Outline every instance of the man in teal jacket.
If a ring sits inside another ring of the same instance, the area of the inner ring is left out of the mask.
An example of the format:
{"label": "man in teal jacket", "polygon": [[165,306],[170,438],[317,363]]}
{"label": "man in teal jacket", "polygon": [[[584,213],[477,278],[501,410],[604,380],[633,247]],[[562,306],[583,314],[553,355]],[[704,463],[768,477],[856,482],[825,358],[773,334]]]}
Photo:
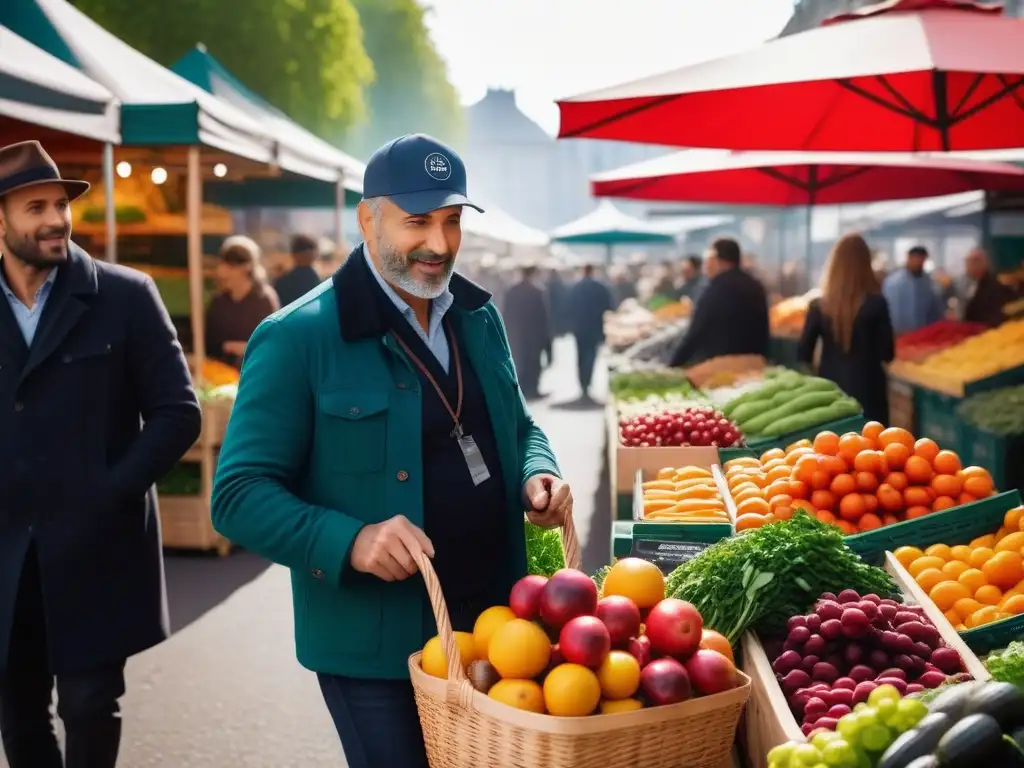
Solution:
{"label": "man in teal jacket", "polygon": [[544,527],[559,526],[573,505],[569,487],[562,482],[548,439],[528,414],[517,381],[502,320],[485,290],[452,272],[461,241],[461,209],[468,204],[465,167],[454,150],[424,135],[411,135],[386,144],[368,161],[358,219],[364,239],[331,281],[263,321],[248,343],[237,399],[220,457],[212,502],[214,527],[230,540],[291,568],[297,657],[301,664],[316,672],[351,768],[425,768],[427,764],[406,661],[437,630],[414,559],[421,553],[431,556],[457,629],[470,630],[476,614],[490,605],[507,603],[509,588],[526,571],[523,514]]}

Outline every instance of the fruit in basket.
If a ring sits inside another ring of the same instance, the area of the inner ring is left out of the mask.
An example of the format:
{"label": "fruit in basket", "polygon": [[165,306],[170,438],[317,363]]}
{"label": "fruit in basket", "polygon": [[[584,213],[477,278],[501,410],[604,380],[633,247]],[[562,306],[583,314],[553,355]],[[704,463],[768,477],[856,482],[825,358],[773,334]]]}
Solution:
{"label": "fruit in basket", "polygon": [[603,581],[602,593],[603,597],[620,596],[630,599],[641,611],[648,610],[665,598],[665,581],[663,573],[656,565],[640,558],[629,557],[618,560],[611,568]]}
{"label": "fruit in basket", "polygon": [[650,413],[620,419],[620,440],[623,445],[633,447],[670,446],[711,446],[728,447],[742,442],[742,433],[736,424],[711,407],[691,407],[681,410]]}
{"label": "fruit in basket", "polygon": [[600,714],[614,714],[639,710],[644,708],[643,702],[638,699],[632,698],[617,700],[602,700],[600,703]]}
{"label": "fruit in basket", "polygon": [[640,688],[644,698],[654,706],[667,705],[681,702],[690,698],[693,693],[689,676],[683,664],[673,658],[665,657],[650,662],[641,670]]}
{"label": "fruit in basket", "polygon": [[488,696],[493,699],[517,709],[541,714],[545,713],[545,700],[542,688],[538,683],[532,680],[501,679],[490,688]]}
{"label": "fruit in basket", "polygon": [[597,676],[601,687],[602,695],[605,700],[616,700],[627,699],[633,696],[639,688],[641,672],[641,666],[634,656],[627,652],[615,650],[608,654],[596,671]]}
{"label": "fruit in basket", "polygon": [[616,648],[624,648],[631,638],[640,634],[641,620],[640,610],[632,600],[622,595],[609,595],[600,599],[596,611],[596,615],[607,628],[612,646]]}
{"label": "fruit in basket", "polygon": [[653,652],[649,638],[645,635],[641,635],[630,639],[627,645],[628,652],[636,658],[641,668],[645,667],[649,663],[653,657]]}
{"label": "fruit in basket", "polygon": [[645,619],[645,631],[655,653],[671,656],[681,661],[686,661],[699,647],[702,635],[703,621],[701,615],[693,605],[685,601],[674,598],[666,598],[652,608]]}
{"label": "fruit in basket", "polygon": [[690,656],[685,665],[692,685],[700,694],[709,695],[735,688],[737,679],[736,668],[732,661],[717,651],[703,649],[699,649]]}
{"label": "fruit in basket", "polygon": [[519,618],[529,620],[537,618],[539,614],[541,594],[548,581],[547,577],[531,574],[520,579],[513,587],[510,593],[509,606],[513,613]]}
{"label": "fruit in basket", "polygon": [[563,657],[568,662],[596,669],[604,660],[611,649],[611,639],[607,628],[601,620],[594,616],[580,616],[571,620],[561,629],[558,646]]}
{"label": "fruit in basket", "polygon": [[491,638],[489,646],[488,659],[503,679],[527,679],[536,677],[542,673],[548,665],[551,653],[551,645],[547,635],[537,624],[523,619],[514,619],[500,627]]}
{"label": "fruit in basket", "polygon": [[579,616],[591,616],[596,612],[598,597],[597,588],[592,579],[582,572],[574,569],[564,568],[554,573],[541,590],[539,605],[539,615],[543,622],[553,630],[558,631],[571,620]]}
{"label": "fruit in basket", "polygon": [[704,649],[717,651],[735,664],[735,662],[733,650],[727,638],[717,632],[706,627],[703,628],[699,648]]}
{"label": "fruit in basket", "polygon": [[544,703],[548,712],[552,715],[562,717],[577,717],[592,714],[601,700],[601,688],[596,674],[591,670],[581,665],[566,663],[555,668],[546,676],[543,686]]}
{"label": "fruit in basket", "polygon": [[[433,636],[424,646],[421,656],[421,667],[426,674],[443,679],[448,679],[448,669],[447,658],[440,636]],[[475,658],[475,643],[473,634],[462,632],[454,632],[455,638],[459,651],[462,667],[466,668]]]}
{"label": "fruit in basket", "polygon": [[475,648],[475,657],[479,659],[486,659],[488,654],[488,648],[491,637],[500,627],[518,617],[511,609],[505,606],[494,606],[487,609],[480,614],[474,624],[473,633]]}
{"label": "fruit in basket", "polygon": [[486,659],[476,659],[467,666],[467,676],[475,690],[486,694],[501,678],[496,669]]}

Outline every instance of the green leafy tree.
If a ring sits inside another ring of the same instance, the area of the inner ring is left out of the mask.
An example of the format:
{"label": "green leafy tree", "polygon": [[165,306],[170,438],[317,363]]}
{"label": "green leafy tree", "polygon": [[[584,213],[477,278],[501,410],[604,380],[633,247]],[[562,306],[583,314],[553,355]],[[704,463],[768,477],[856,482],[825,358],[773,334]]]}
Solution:
{"label": "green leafy tree", "polygon": [[359,16],[350,0],[174,0],[170,4],[142,0],[72,0],[72,4],[126,42],[165,66],[172,65],[199,41],[247,86],[309,129],[325,136],[334,135],[365,119],[364,87],[373,80],[373,66],[363,45]]}
{"label": "green leafy tree", "polygon": [[448,79],[446,65],[434,46],[425,23],[426,9],[414,0],[353,0],[363,29],[365,47],[374,64],[375,78],[367,93],[370,121],[347,133],[343,143],[365,156],[387,140],[408,133],[420,132],[430,134],[450,143],[458,143],[462,136],[463,116],[457,92]]}

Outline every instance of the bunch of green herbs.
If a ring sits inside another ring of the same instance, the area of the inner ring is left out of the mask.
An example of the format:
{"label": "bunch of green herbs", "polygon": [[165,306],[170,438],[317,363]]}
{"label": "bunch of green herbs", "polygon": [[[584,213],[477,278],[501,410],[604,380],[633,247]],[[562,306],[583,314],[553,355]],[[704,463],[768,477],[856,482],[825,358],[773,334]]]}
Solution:
{"label": "bunch of green herbs", "polygon": [[549,529],[541,528],[532,524],[524,518],[527,561],[528,573],[548,577],[565,566],[564,554],[560,532],[559,528]]}
{"label": "bunch of green herbs", "polygon": [[1013,684],[1024,688],[1024,642],[1015,640],[1004,649],[992,652],[984,661],[984,665],[995,680]]}

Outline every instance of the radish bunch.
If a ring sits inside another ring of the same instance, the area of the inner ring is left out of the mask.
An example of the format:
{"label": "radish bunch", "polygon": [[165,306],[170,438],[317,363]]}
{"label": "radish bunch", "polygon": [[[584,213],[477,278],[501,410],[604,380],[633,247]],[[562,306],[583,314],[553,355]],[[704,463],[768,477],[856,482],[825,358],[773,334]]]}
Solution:
{"label": "radish bunch", "polygon": [[820,597],[811,614],[791,617],[787,625],[787,635],[772,666],[789,704],[805,735],[819,728],[834,729],[837,721],[857,704],[865,701],[878,686],[889,684],[903,695],[941,686],[952,675],[965,675],[960,654],[945,643],[937,629],[928,619],[920,606],[902,604],[873,594],[862,596],[853,590],[846,590],[837,595],[826,593]]}

